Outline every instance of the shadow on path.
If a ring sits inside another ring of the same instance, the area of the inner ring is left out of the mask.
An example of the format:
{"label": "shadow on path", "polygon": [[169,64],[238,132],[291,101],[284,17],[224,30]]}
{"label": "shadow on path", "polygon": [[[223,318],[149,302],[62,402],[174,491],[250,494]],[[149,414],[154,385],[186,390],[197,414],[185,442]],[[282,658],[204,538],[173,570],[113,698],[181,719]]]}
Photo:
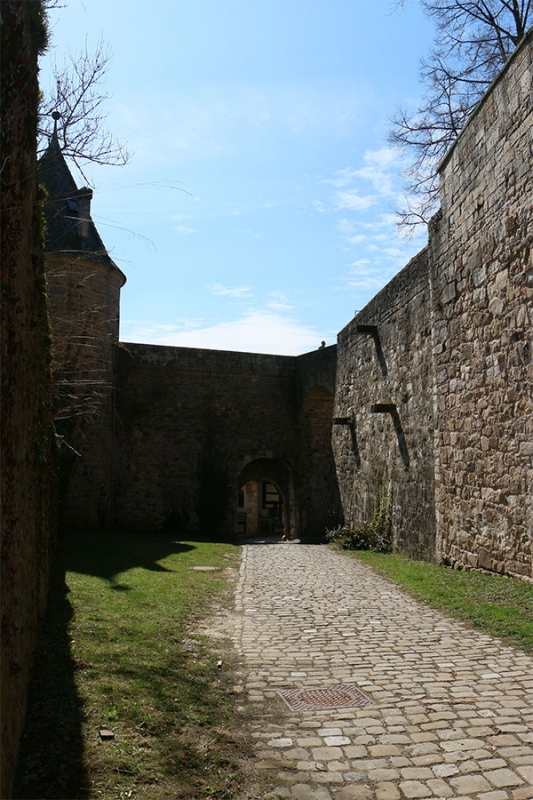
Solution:
{"label": "shadow on path", "polygon": [[84,717],[82,701],[78,694],[74,679],[76,664],[72,656],[70,647],[69,624],[74,612],[68,597],[69,590],[65,580],[65,568],[60,555],[56,561],[51,580],[50,593],[39,647],[37,651],[30,691],[25,729],[23,734],[13,795],[14,799],[29,800],[61,798],[71,800],[90,797],[87,774],[84,763],[81,727]]}

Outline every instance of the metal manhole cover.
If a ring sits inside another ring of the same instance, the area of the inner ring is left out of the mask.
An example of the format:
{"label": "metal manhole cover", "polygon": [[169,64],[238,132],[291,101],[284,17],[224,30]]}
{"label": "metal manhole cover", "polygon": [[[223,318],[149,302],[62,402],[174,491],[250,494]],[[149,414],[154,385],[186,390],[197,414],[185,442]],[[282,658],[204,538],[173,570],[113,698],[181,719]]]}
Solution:
{"label": "metal manhole cover", "polygon": [[354,686],[341,685],[333,687],[281,690],[277,692],[291,710],[296,711],[362,707],[373,703],[372,699],[365,695],[361,690]]}

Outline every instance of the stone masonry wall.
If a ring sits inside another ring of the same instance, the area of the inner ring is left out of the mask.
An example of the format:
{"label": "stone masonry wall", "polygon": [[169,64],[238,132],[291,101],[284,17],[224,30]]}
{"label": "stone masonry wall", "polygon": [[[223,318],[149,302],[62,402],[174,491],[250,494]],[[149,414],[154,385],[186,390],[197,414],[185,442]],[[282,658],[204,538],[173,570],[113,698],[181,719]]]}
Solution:
{"label": "stone masonry wall", "polygon": [[[305,475],[311,469],[310,460],[301,456],[302,396],[297,358],[134,344],[123,344],[116,350],[118,370],[114,464],[114,514],[117,525],[149,529],[169,527],[184,531],[202,531],[215,536],[232,534],[234,530],[238,477],[246,465],[254,461],[276,463],[289,470],[299,512],[298,525],[300,529]],[[330,363],[329,385],[334,383],[334,346],[316,357]],[[329,441],[330,423],[321,433]],[[322,470],[324,456],[318,458]],[[331,460],[327,467],[331,473]]]}
{"label": "stone masonry wall", "polygon": [[531,248],[533,240],[532,165],[533,145],[532,38],[530,34],[487,94],[441,168],[441,218],[435,220],[431,234],[434,348],[436,381],[437,428],[436,497],[439,554],[449,562],[533,578],[532,542],[533,532],[533,363],[532,359],[533,301],[533,278]]}
{"label": "stone masonry wall", "polygon": [[89,529],[109,527],[111,521],[111,475],[113,424],[114,347],[118,340],[119,324],[120,290],[126,278],[118,268],[83,257],[51,252],[46,257],[46,273],[53,345],[54,390],[56,398],[56,425],[61,438],[61,471],[60,514],[62,527],[72,525]]}
{"label": "stone masonry wall", "polygon": [[337,472],[345,523],[355,527],[371,521],[377,495],[385,495],[392,489],[394,549],[415,558],[433,560],[435,556],[433,414],[430,308],[427,251],[421,251],[338,335],[337,389],[335,402],[333,442]]}
{"label": "stone masonry wall", "polygon": [[[370,520],[377,489],[392,479],[394,547],[412,556],[533,578],[533,386],[532,329],[533,271],[531,261],[533,218],[531,165],[533,152],[532,79],[533,34],[529,34],[488,92],[441,167],[441,209],[430,225],[429,247],[408,265],[339,335],[337,384],[335,410],[334,448],[345,520],[353,526]],[[386,413],[371,413],[377,403]]]}
{"label": "stone masonry wall", "polygon": [[26,709],[29,680],[47,597],[50,550],[55,531],[54,484],[54,435],[50,404],[50,345],[44,281],[44,263],[42,241],[42,210],[36,182],[36,130],[38,95],[37,55],[45,40],[41,2],[2,1],[1,49],[2,97],[2,143],[1,198],[2,240],[1,286],[2,310],[1,319],[2,407],[1,444],[2,460],[1,483],[2,511],[1,544],[1,624],[0,693],[1,722],[0,797],[12,798],[12,784]]}
{"label": "stone masonry wall", "polygon": [[296,358],[301,401],[300,412],[300,434],[299,457],[301,481],[302,513],[302,528],[306,533],[322,538],[326,529],[335,526],[341,517],[340,501],[334,463],[332,444],[332,423],[334,404],[337,347],[333,346],[316,350]]}

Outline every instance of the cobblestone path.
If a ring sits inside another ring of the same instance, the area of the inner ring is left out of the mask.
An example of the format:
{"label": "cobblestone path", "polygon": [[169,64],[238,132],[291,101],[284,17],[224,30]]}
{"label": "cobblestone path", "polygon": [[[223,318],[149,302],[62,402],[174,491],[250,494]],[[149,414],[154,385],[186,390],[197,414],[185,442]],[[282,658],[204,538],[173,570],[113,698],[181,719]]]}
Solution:
{"label": "cobblestone path", "polygon": [[[533,658],[483,634],[472,631],[413,600],[358,561],[323,546],[288,544],[252,544],[243,546],[243,558],[237,590],[235,642],[246,668],[241,690],[257,708],[252,727],[258,768],[265,770],[276,788],[271,795],[298,800],[403,800],[407,798],[457,798],[477,800],[530,800],[533,796]],[[293,711],[278,695],[279,690],[336,687],[342,685],[356,686],[372,700],[364,707]]]}

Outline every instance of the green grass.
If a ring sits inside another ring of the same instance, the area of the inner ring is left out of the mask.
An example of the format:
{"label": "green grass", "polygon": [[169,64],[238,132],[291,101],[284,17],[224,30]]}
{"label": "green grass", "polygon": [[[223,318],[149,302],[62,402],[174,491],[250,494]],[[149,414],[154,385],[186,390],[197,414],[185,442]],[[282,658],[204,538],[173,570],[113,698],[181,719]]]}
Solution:
{"label": "green grass", "polygon": [[[216,647],[197,631],[198,624],[216,604],[225,604],[229,595],[228,566],[237,566],[239,549],[228,543],[185,542],[166,534],[70,534],[61,545],[59,568],[54,580],[43,643],[38,659],[15,791],[15,798],[151,798],[237,798],[244,779],[242,769],[248,755],[239,730],[244,720],[236,721],[235,698],[229,690],[233,669],[231,648],[220,638]],[[113,741],[103,741],[98,733],[102,727],[115,733]],[[191,566],[219,566],[220,571],[205,572],[193,571]]]}
{"label": "green grass", "polygon": [[382,572],[417,598],[431,607],[439,609],[445,613],[461,619],[475,628],[500,638],[507,643],[518,647],[528,652],[533,652],[533,585],[528,583],[498,575],[493,575],[466,570],[456,570],[419,561],[413,561],[397,554],[388,554],[359,551],[353,555]]}

